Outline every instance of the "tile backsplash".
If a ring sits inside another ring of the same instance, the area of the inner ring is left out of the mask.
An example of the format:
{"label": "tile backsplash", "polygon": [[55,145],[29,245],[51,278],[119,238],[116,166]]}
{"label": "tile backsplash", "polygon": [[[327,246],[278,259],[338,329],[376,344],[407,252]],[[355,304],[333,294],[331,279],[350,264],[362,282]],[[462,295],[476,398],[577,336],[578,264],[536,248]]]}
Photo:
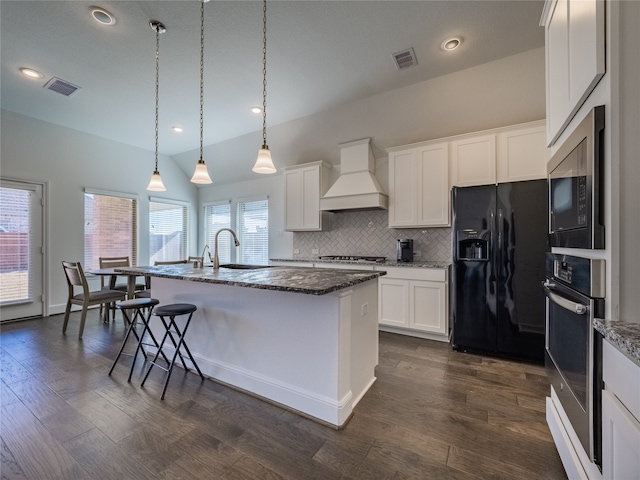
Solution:
{"label": "tile backsplash", "polygon": [[[324,225],[324,230],[320,232],[293,232],[293,249],[300,252],[295,254],[293,258],[304,258],[315,257],[319,255],[360,255],[383,256],[390,260],[396,260],[396,240],[402,238],[413,239],[414,252],[420,251],[420,256],[414,256],[414,261],[450,262],[452,257],[451,242],[451,228],[392,229],[388,227],[388,212],[384,210],[373,210],[369,211],[346,211],[329,215]],[[318,253],[313,252],[318,249]]]}

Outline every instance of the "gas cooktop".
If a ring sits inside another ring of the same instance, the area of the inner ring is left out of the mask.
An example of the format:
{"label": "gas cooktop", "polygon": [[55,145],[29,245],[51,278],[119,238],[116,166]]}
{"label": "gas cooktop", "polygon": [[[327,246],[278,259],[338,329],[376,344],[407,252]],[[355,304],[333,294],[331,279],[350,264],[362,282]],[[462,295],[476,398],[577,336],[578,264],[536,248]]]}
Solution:
{"label": "gas cooktop", "polygon": [[386,261],[386,257],[372,256],[343,255],[327,255],[323,256],[319,256],[319,259],[324,260],[333,260],[356,261],[360,262],[383,263]]}

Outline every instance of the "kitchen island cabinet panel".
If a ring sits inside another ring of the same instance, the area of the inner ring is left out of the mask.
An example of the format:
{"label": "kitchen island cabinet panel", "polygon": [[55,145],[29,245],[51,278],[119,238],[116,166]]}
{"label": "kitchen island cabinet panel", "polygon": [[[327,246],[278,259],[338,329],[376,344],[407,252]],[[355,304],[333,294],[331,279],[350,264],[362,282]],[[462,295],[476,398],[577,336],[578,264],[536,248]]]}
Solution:
{"label": "kitchen island cabinet panel", "polygon": [[[151,295],[162,303],[193,303],[199,308],[194,314],[186,340],[203,373],[207,376],[285,406],[338,428],[348,421],[355,406],[375,380],[375,367],[378,361],[377,281],[369,281],[324,295],[308,295],[291,292],[266,290],[153,277]],[[157,337],[164,331],[158,318],[152,318],[151,327]]]}

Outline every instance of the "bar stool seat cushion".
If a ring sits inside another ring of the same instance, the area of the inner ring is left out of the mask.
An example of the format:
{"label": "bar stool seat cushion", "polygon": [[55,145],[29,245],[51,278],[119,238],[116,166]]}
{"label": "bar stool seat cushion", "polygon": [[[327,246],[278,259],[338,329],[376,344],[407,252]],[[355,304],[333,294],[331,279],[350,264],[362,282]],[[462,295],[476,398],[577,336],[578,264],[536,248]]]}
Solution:
{"label": "bar stool seat cushion", "polygon": [[191,313],[197,310],[196,306],[192,304],[179,303],[177,304],[162,305],[154,309],[153,315],[158,316],[167,316],[182,315]]}
{"label": "bar stool seat cushion", "polygon": [[136,298],[130,300],[120,301],[116,302],[116,307],[122,309],[127,309],[146,308],[157,305],[159,304],[159,300],[152,298]]}

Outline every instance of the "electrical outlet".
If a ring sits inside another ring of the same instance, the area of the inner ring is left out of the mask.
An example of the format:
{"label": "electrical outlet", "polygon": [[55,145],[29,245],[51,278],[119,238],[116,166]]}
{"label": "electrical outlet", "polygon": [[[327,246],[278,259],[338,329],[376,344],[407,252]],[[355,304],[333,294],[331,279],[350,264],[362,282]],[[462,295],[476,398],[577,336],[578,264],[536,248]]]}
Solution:
{"label": "electrical outlet", "polygon": [[315,248],[317,249],[312,249],[312,254],[319,254],[319,249]]}
{"label": "electrical outlet", "polygon": [[413,255],[415,256],[413,257],[417,257],[421,256],[421,251],[414,251]]}
{"label": "electrical outlet", "polygon": [[361,316],[363,317],[367,315],[368,313],[368,303],[363,303],[361,307]]}
{"label": "electrical outlet", "polygon": [[297,249],[293,249],[293,253],[295,254],[299,254],[300,252],[300,250],[296,248]]}

